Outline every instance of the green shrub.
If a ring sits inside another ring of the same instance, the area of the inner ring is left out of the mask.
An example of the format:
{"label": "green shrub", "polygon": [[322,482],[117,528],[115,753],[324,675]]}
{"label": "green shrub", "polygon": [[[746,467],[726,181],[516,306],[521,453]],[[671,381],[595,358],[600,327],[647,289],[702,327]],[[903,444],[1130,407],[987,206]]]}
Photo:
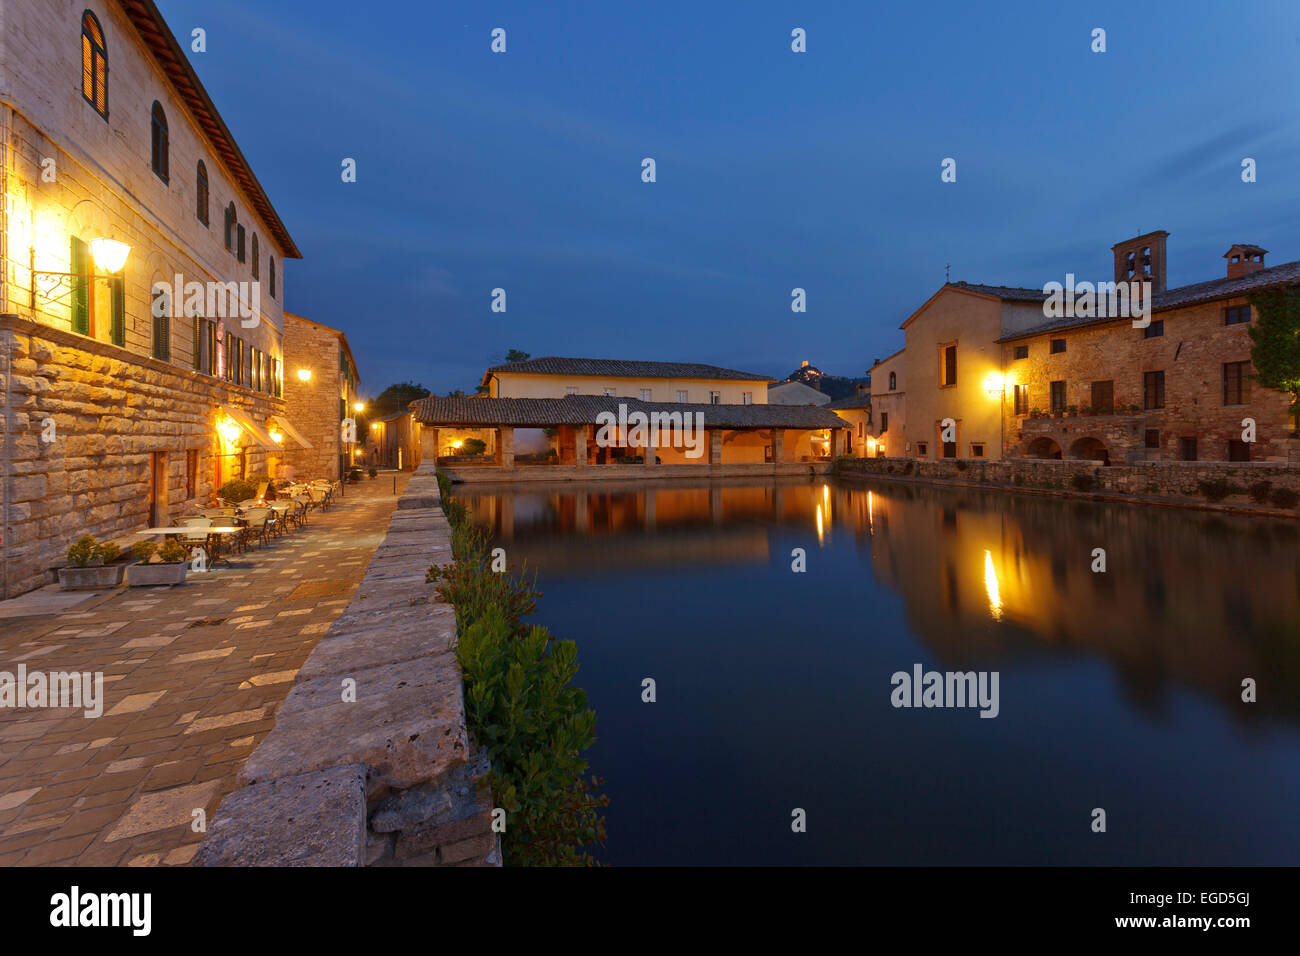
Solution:
{"label": "green shrub", "polygon": [[1233,492],[1233,486],[1225,479],[1200,480],[1198,486],[1200,493],[1212,502],[1221,501]]}
{"label": "green shrub", "polygon": [[149,563],[152,557],[158,550],[158,544],[150,540],[143,540],[135,542],[132,546],[132,552],[134,557],[141,563]]}
{"label": "green shrub", "polygon": [[487,444],[484,440],[477,438],[464,439],[460,450],[461,454],[469,456],[475,456],[482,455],[486,452]]}
{"label": "green shrub", "polygon": [[578,670],[575,643],[557,640],[544,629],[523,623],[535,610],[538,593],[533,580],[512,571],[492,572],[485,534],[473,525],[466,506],[449,495],[449,481],[438,474],[444,510],[452,529],[453,562],[443,567],[430,567],[426,580],[435,584],[439,598],[454,605],[459,635],[456,653],[464,678],[467,721],[474,740],[488,751],[492,769],[487,779],[498,805],[506,809],[509,823],[504,840],[506,862],[511,865],[594,864],[587,848],[605,841],[605,823],[600,810],[609,800],[595,791],[602,781],[585,775],[589,766],[580,754],[595,742],[595,714],[587,705],[585,691],[570,685]]}
{"label": "green shrub", "polygon": [[1270,492],[1269,499],[1276,507],[1288,509],[1295,507],[1300,500],[1300,494],[1290,489],[1282,488],[1277,488]]}
{"label": "green shrub", "polygon": [[249,480],[241,479],[231,479],[218,488],[218,497],[226,501],[237,502],[256,497],[257,486]]}
{"label": "green shrub", "polygon": [[1248,491],[1249,495],[1254,502],[1258,504],[1265,504],[1269,499],[1270,494],[1272,490],[1272,481],[1263,480],[1252,483],[1249,487]]}
{"label": "green shrub", "polygon": [[161,562],[168,564],[180,563],[187,560],[189,556],[189,552],[183,544],[173,538],[169,538],[161,547],[158,553]]}
{"label": "green shrub", "polygon": [[99,556],[98,549],[93,536],[86,535],[82,537],[68,549],[66,556],[68,563],[75,567],[86,567]]}
{"label": "green shrub", "polygon": [[116,544],[112,542],[103,542],[97,546],[98,556],[102,558],[105,563],[110,563],[117,560],[121,554],[121,548]]}

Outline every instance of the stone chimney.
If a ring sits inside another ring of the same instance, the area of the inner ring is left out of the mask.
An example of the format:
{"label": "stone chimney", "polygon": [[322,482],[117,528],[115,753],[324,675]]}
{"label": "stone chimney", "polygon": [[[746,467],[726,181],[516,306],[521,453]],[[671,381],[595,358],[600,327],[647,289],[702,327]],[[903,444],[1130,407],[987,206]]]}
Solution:
{"label": "stone chimney", "polygon": [[1114,278],[1116,283],[1125,283],[1133,281],[1150,281],[1153,293],[1164,292],[1167,286],[1166,245],[1167,231],[1159,230],[1115,244],[1112,248],[1114,259]]}
{"label": "stone chimney", "polygon": [[1242,277],[1261,270],[1265,268],[1264,257],[1268,251],[1254,244],[1234,244],[1223,256],[1228,259],[1227,270],[1227,278],[1232,279]]}

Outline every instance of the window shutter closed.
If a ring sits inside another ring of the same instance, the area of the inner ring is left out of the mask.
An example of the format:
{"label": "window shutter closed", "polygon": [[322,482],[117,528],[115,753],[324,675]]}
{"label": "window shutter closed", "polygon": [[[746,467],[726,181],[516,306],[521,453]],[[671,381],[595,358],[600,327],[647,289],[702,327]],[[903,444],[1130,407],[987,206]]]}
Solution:
{"label": "window shutter closed", "polygon": [[111,302],[111,327],[110,332],[112,344],[119,346],[125,346],[125,286],[124,277],[116,276],[110,280]]}
{"label": "window shutter closed", "polygon": [[71,265],[70,270],[73,274],[72,315],[72,330],[78,334],[89,335],[90,327],[90,278],[89,252],[87,244],[74,236],[71,240]]}

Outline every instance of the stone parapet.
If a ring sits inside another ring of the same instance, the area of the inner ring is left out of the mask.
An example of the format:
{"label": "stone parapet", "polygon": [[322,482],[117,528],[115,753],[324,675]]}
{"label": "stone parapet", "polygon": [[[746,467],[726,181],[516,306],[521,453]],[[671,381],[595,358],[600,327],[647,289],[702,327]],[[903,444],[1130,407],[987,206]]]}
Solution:
{"label": "stone parapet", "polygon": [[414,476],[354,597],[300,669],[297,683],[276,715],[276,725],[248,759],[239,775],[242,787],[224,799],[194,860],[195,865],[329,865],[336,866],[501,865],[498,839],[491,827],[492,801],[484,780],[489,768],[485,754],[472,749],[466,725],[461,674],[453,651],[457,637],[454,608],[439,601],[425,577],[429,565],[451,562],[450,526],[439,508],[427,502],[438,495],[433,477]]}

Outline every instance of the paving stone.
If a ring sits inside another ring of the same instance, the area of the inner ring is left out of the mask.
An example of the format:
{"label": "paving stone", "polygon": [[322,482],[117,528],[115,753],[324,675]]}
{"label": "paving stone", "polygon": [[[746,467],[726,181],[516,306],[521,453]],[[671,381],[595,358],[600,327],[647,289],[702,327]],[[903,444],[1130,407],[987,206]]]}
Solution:
{"label": "paving stone", "polygon": [[236,790],[223,800],[194,859],[193,866],[360,866],[364,858],[366,807],[366,767],[353,765],[282,777]]}

